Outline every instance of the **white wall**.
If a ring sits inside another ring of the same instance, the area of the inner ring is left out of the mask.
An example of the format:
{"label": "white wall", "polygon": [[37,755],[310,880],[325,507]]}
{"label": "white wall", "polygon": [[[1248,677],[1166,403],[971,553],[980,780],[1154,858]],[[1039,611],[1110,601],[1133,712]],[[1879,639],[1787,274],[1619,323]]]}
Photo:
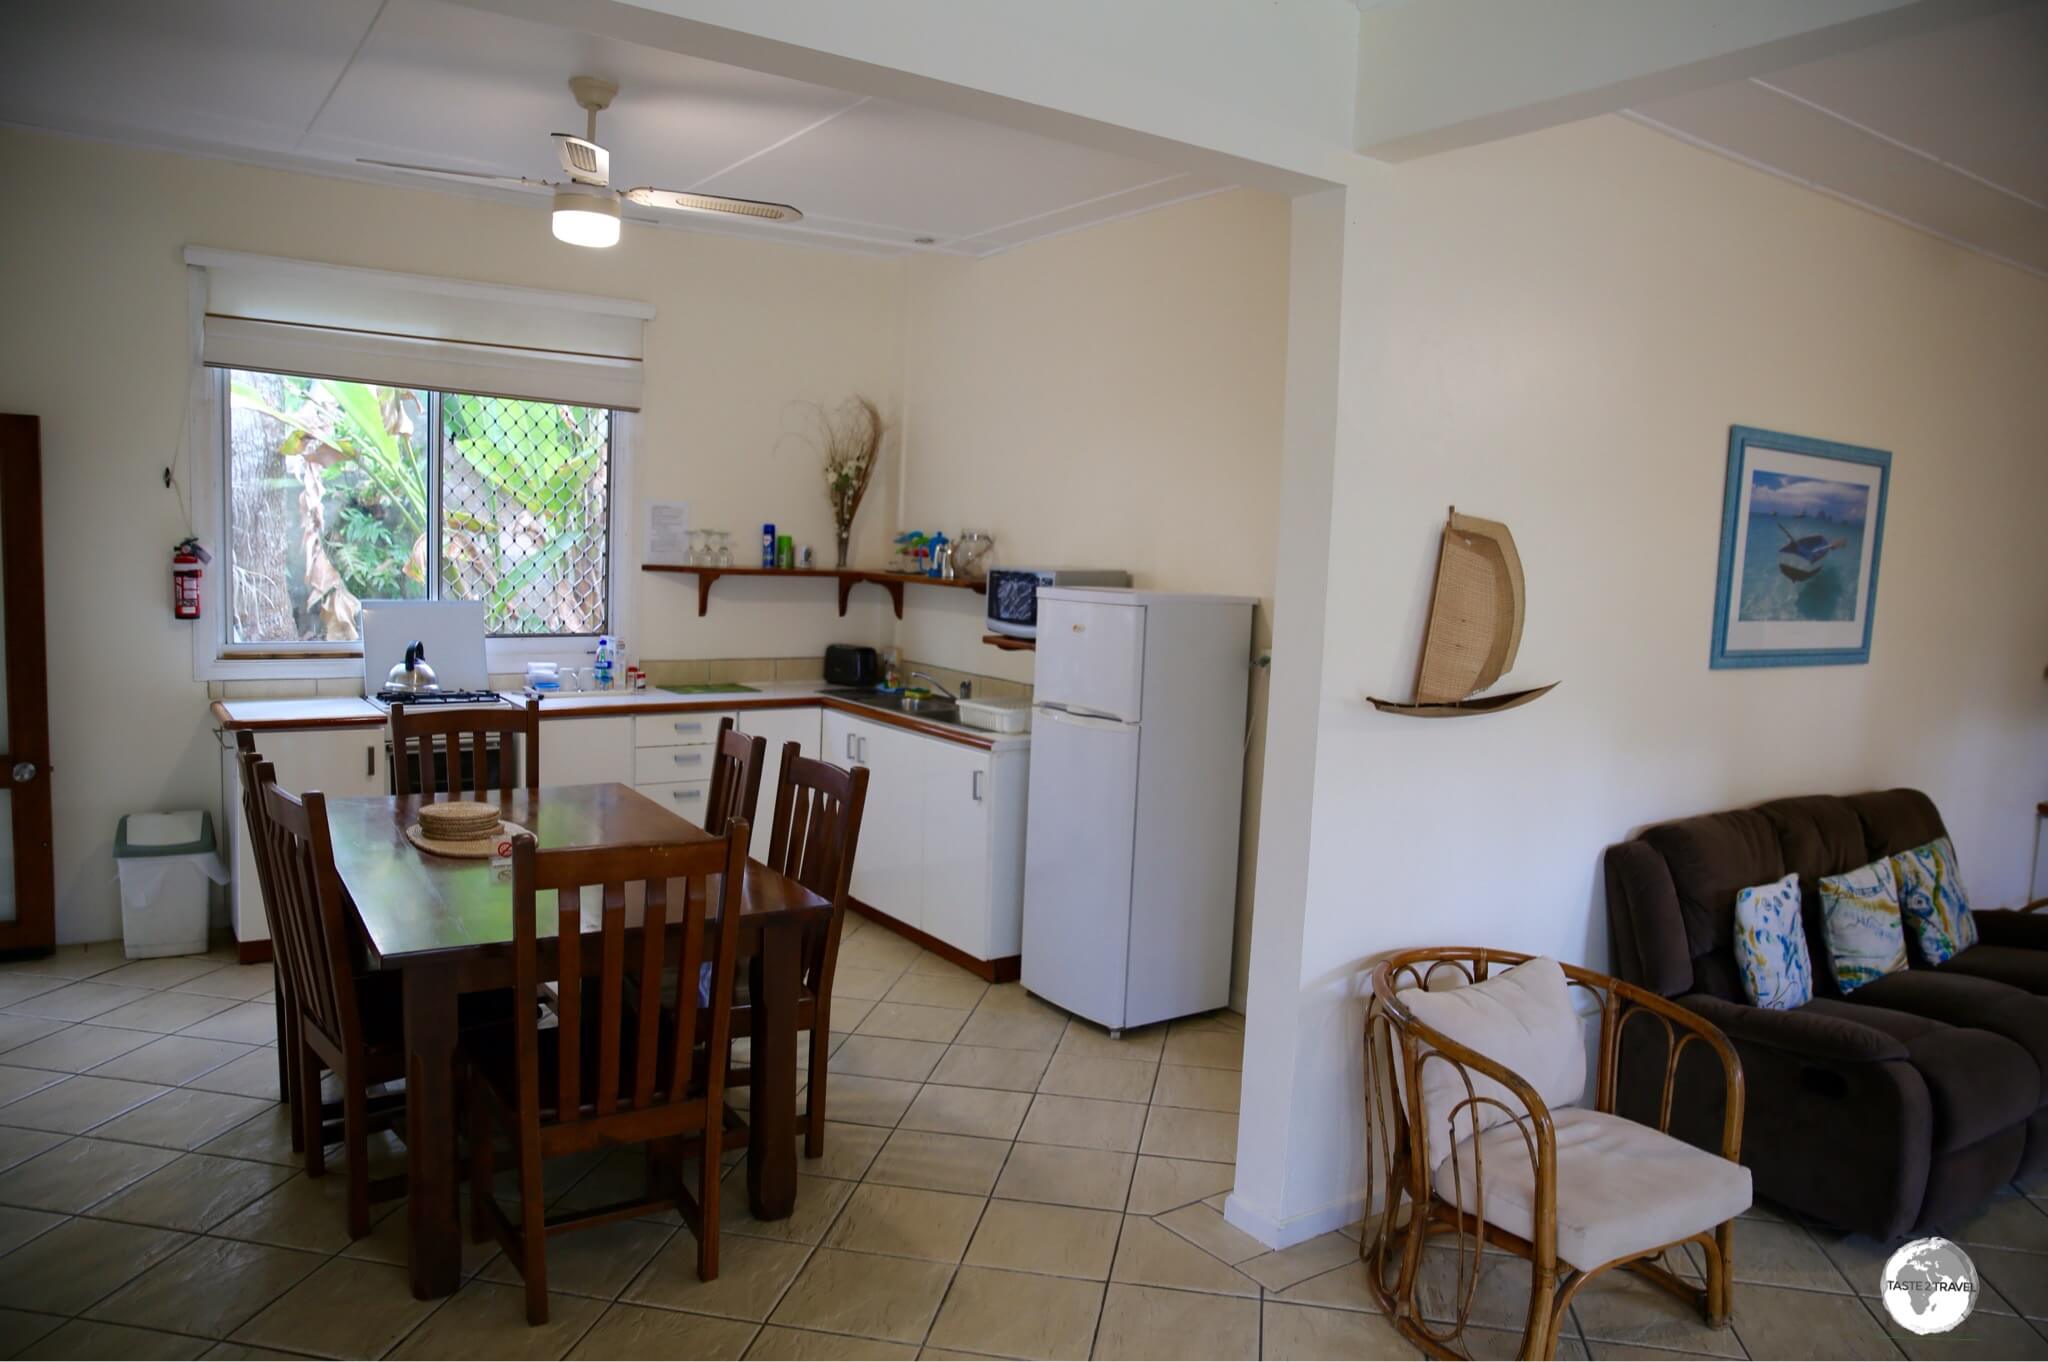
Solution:
{"label": "white wall", "polygon": [[[696,524],[733,529],[747,551],[768,519],[830,553],[830,514],[812,456],[779,440],[792,398],[832,402],[855,390],[872,395],[892,418],[900,412],[902,265],[891,260],[630,225],[615,251],[579,252],[551,240],[543,202],[520,207],[10,132],[0,132],[0,184],[36,187],[35,212],[14,203],[0,219],[0,271],[9,305],[0,313],[0,408],[42,416],[59,934],[67,942],[119,934],[110,850],[116,819],[125,810],[219,805],[218,763],[203,684],[193,681],[188,629],[168,616],[167,555],[186,523],[160,476],[178,447],[190,360],[183,246],[192,243],[399,270],[637,298],[661,310],[648,329],[638,485],[621,499],[689,499]],[[641,585],[634,651],[645,657],[759,657],[818,653],[833,638],[879,636],[888,612],[880,592],[857,592],[843,622],[828,583],[720,583],[702,621],[689,579],[661,576]],[[856,553],[880,559],[883,517],[868,516],[857,529]]]}
{"label": "white wall", "polygon": [[[1612,117],[1398,166],[1354,190],[1344,272],[1343,419],[1336,448],[1307,903],[1260,900],[1246,1066],[1281,1056],[1292,1075],[1243,1116],[1234,1219],[1285,1239],[1349,1218],[1363,1189],[1358,984],[1373,955],[1423,944],[1492,944],[1607,965],[1601,850],[1647,822],[1784,795],[1916,784],[1940,805],[1979,903],[2013,902],[2025,890],[2034,804],[2048,793],[2048,573],[2038,521],[2048,497],[2047,425],[2048,283]],[[1734,422],[1879,447],[1895,453],[1872,657],[1868,666],[1711,672],[1707,665],[1728,426]],[[1410,685],[1443,513],[1448,504],[1511,524],[1528,574],[1528,614],[1517,677],[1563,681],[1556,693],[1514,714],[1428,723],[1371,711],[1366,694],[1403,696]],[[1301,913],[1298,959],[1287,957],[1286,913]]]}
{"label": "white wall", "polygon": [[[1286,350],[1289,206],[1284,198],[1236,190],[1052,239],[978,262],[926,256],[910,264],[906,316],[905,482],[898,524],[928,530],[984,529],[995,537],[997,561],[1019,565],[1128,568],[1141,587],[1258,595],[1257,647],[1270,640]],[[950,592],[910,592],[897,638],[907,658],[1029,682],[1033,655],[985,646],[981,596]],[[1257,673],[1241,867],[1236,999],[1247,967],[1265,711],[1263,673]]]}

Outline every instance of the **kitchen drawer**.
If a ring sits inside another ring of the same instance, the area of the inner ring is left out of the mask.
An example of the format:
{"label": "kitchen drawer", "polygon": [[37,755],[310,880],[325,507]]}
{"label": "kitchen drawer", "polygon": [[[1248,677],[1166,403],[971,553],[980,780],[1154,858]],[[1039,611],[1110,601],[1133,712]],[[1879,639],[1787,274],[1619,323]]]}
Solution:
{"label": "kitchen drawer", "polygon": [[709,780],[657,783],[642,783],[635,786],[638,792],[689,821],[701,826],[708,804]]}
{"label": "kitchen drawer", "polygon": [[635,747],[643,748],[716,742],[721,719],[736,718],[735,712],[692,712],[634,716]]}
{"label": "kitchen drawer", "polygon": [[635,750],[634,780],[637,785],[662,784],[684,781],[707,781],[712,773],[715,744],[703,743],[684,746],[642,747]]}

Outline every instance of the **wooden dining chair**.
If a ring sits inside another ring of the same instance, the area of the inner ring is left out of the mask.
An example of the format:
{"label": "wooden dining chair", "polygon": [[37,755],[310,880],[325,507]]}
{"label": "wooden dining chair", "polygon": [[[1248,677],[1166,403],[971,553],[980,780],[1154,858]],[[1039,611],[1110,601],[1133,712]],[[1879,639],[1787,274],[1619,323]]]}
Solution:
{"label": "wooden dining chair", "polygon": [[[275,1009],[280,1095],[285,1104],[296,1104],[298,1096],[294,1072],[298,1050],[295,1010],[289,982],[275,947],[280,932],[277,923],[269,840],[262,831],[267,824],[255,771],[262,759],[256,748],[254,731],[245,729],[235,732],[236,755],[240,776],[242,809],[257,874],[257,883],[268,936],[273,944],[273,1000]],[[291,1124],[293,1151],[303,1150],[303,1130],[296,1118]]]}
{"label": "wooden dining chair", "polygon": [[[588,980],[584,988],[563,988],[555,1027],[543,1028],[530,1010],[502,1031],[478,1033],[462,1042],[461,1055],[469,1068],[472,1239],[496,1237],[524,1278],[528,1320],[536,1326],[548,1321],[546,1237],[674,1207],[697,1238],[699,1279],[711,1281],[718,1275],[720,1169],[725,1063],[732,1022],[731,1003],[749,828],[740,818],[721,839],[674,845],[592,847],[539,851],[529,835],[514,837],[512,895],[516,987],[529,997],[545,977]],[[628,1144],[649,1144],[649,1185],[641,1198],[583,1211],[548,1213],[542,1170],[546,1158]],[[494,1184],[494,1129],[508,1133],[519,1175],[519,1219],[511,1221],[497,1200]],[[705,1007],[636,1007],[638,997],[659,997],[665,983],[680,997],[705,997]],[[542,897],[553,898],[552,960],[541,958]],[[583,890],[600,894],[596,939],[585,940]],[[683,1184],[678,1156],[686,1145],[697,1150],[697,1192]]]}
{"label": "wooden dining chair", "polygon": [[[540,786],[540,702],[531,697],[523,707],[501,705],[413,708],[395,702],[389,712],[395,792],[433,801],[443,785],[450,800],[466,797],[460,762],[465,749],[471,758],[467,797],[490,803],[494,798],[488,779],[489,738],[499,739],[499,765],[496,798],[509,797],[520,784],[512,739],[523,749],[524,787],[530,795]],[[437,778],[434,766],[437,750],[445,760],[445,781]]]}
{"label": "wooden dining chair", "polygon": [[745,819],[751,826],[754,822],[765,756],[765,738],[737,732],[733,718],[729,716],[721,719],[713,752],[713,765],[704,828],[715,836],[722,836],[733,819]]}
{"label": "wooden dining chair", "polygon": [[275,899],[275,952],[288,979],[295,1006],[295,1120],[299,1123],[307,1173],[315,1177],[325,1174],[325,1133],[320,1088],[322,1065],[334,1072],[341,1089],[343,1155],[348,1176],[347,1225],[352,1239],[369,1233],[369,1203],[405,1194],[404,1176],[374,1180],[369,1177],[368,1149],[371,1130],[399,1124],[401,1108],[389,1103],[372,1108],[370,1088],[402,1078],[406,1067],[401,1024],[394,1009],[374,1006],[366,1011],[359,1000],[347,901],[334,863],[324,796],[313,790],[298,798],[277,786],[273,766],[259,761],[253,772],[266,815],[260,833],[268,842]]}
{"label": "wooden dining chair", "polygon": [[[827,924],[805,935],[797,1015],[797,1028],[809,1031],[806,1110],[802,1117],[806,1158],[818,1158],[823,1154],[832,985],[869,779],[869,769],[861,765],[849,771],[823,761],[802,757],[800,743],[786,743],[776,792],[767,867],[794,879],[832,905]],[[751,1033],[751,1003],[737,1005],[733,1026],[737,1034]],[[728,1087],[751,1086],[751,1067],[735,1067],[728,1073]]]}

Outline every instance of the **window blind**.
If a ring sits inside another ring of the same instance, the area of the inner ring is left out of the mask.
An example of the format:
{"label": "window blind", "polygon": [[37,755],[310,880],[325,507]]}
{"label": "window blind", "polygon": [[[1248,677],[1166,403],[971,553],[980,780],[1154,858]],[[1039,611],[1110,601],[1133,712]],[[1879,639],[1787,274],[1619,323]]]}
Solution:
{"label": "window blind", "polygon": [[208,367],[266,370],[340,379],[634,410],[642,399],[642,327],[656,314],[653,306],[634,301],[301,261],[193,246],[185,250],[185,262],[205,275],[205,308],[201,331],[202,361]]}

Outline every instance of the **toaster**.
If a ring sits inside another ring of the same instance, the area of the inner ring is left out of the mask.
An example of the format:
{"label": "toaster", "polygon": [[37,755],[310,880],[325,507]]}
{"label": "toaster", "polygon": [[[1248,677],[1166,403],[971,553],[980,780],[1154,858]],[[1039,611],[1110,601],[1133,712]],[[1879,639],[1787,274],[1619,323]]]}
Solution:
{"label": "toaster", "polygon": [[828,684],[844,687],[868,687],[878,685],[882,679],[878,652],[874,647],[860,645],[832,644],[827,647],[824,658],[824,678]]}

